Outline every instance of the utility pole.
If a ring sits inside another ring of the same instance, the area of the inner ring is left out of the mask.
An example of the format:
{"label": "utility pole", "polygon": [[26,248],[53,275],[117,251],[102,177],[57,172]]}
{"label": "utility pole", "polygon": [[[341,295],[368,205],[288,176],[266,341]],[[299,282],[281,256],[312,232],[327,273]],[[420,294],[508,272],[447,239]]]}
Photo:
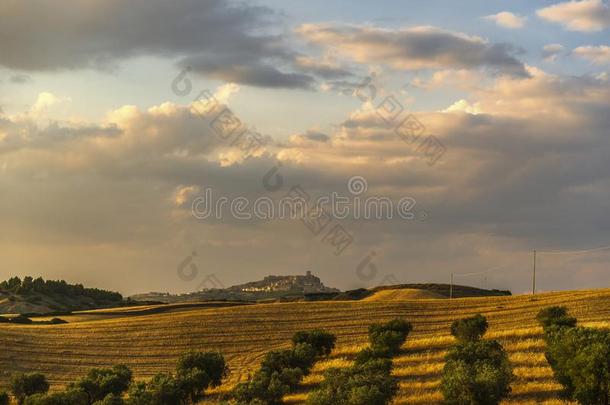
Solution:
{"label": "utility pole", "polygon": [[448,298],[452,299],[453,297],[453,279],[454,275],[455,274],[451,273],[450,291],[449,293],[450,297]]}
{"label": "utility pole", "polygon": [[533,269],[532,288],[532,295],[535,295],[536,293],[536,250],[534,250],[533,253]]}

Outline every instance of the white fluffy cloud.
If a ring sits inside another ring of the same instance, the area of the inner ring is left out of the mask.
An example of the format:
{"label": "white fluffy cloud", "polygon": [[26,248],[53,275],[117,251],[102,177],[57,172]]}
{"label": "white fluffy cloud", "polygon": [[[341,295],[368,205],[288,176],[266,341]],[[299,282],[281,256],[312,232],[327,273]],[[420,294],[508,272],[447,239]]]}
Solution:
{"label": "white fluffy cloud", "polygon": [[537,10],[538,16],[548,21],[561,24],[568,29],[573,31],[592,32],[599,31],[610,28],[610,6],[602,0],[587,0],[577,1],[574,0],[566,2],[560,3]]}
{"label": "white fluffy cloud", "polygon": [[595,64],[601,65],[610,64],[610,46],[581,46],[573,50],[573,54],[579,57],[587,60]]}
{"label": "white fluffy cloud", "polygon": [[443,111],[446,112],[462,112],[474,115],[481,114],[481,107],[479,102],[471,103],[468,100],[462,99],[457,101]]}
{"label": "white fluffy cloud", "polygon": [[527,17],[517,15],[510,12],[505,11],[492,15],[490,15],[483,17],[487,20],[495,22],[499,26],[506,28],[516,29],[524,27]]}

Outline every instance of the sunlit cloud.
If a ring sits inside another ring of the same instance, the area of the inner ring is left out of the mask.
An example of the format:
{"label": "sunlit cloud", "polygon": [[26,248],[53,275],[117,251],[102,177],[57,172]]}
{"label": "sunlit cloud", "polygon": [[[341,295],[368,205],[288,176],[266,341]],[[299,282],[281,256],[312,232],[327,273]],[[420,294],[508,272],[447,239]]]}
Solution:
{"label": "sunlit cloud", "polygon": [[574,0],[560,3],[537,10],[538,16],[545,20],[563,25],[567,29],[572,31],[591,32],[599,31],[610,28],[610,7],[602,0],[587,0],[577,1]]}
{"label": "sunlit cloud", "polygon": [[434,69],[487,68],[511,75],[526,75],[523,65],[515,56],[519,49],[506,44],[491,44],[482,38],[461,33],[444,30],[436,27],[424,26],[394,30],[363,26],[320,24],[304,24],[297,29],[298,34],[312,43],[332,49],[360,63],[373,64],[386,64],[395,69],[415,70],[420,69]]}
{"label": "sunlit cloud", "polygon": [[595,64],[600,65],[605,65],[610,64],[610,46],[582,46],[576,48],[572,51],[574,55],[587,60]]}
{"label": "sunlit cloud", "polygon": [[506,28],[515,29],[523,28],[527,20],[527,17],[517,15],[507,11],[503,11],[496,14],[485,16],[484,19],[495,22],[499,26]]}

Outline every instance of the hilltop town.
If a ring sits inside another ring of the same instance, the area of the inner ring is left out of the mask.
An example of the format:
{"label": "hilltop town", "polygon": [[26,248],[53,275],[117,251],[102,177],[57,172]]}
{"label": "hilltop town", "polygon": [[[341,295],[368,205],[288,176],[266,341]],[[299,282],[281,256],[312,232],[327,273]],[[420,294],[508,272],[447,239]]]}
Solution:
{"label": "hilltop town", "polygon": [[268,299],[290,298],[295,299],[303,298],[307,295],[326,294],[333,295],[341,292],[337,289],[325,286],[318,277],[308,271],[303,275],[288,275],[284,276],[272,275],[267,276],[262,280],[250,282],[225,288],[204,288],[195,292],[175,295],[167,293],[155,292],[134,295],[130,297],[133,301],[142,301],[174,302],[208,300],[227,300],[258,301]]}

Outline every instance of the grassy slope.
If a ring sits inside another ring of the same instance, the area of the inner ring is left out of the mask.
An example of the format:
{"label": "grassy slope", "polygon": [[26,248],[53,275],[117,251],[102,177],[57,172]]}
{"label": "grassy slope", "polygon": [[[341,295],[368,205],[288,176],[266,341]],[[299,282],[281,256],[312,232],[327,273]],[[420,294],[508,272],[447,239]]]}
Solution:
{"label": "grassy slope", "polygon": [[120,305],[120,301],[113,302],[105,301],[98,301],[86,296],[75,296],[34,292],[26,295],[14,293],[9,291],[0,290],[0,315],[14,315],[28,313],[49,313],[59,311],[69,311],[75,308],[87,309],[100,308],[101,306]]}
{"label": "grassy slope", "polygon": [[303,401],[308,390],[321,380],[321,371],[332,366],[347,366],[359,348],[366,344],[366,333],[368,324],[401,316],[411,321],[415,328],[400,356],[395,359],[395,374],[400,377],[401,389],[395,404],[433,404],[441,399],[438,387],[444,352],[452,340],[448,333],[450,322],[457,318],[482,313],[490,320],[489,337],[497,338],[505,345],[518,377],[508,403],[560,403],[557,399],[558,385],[553,382],[551,371],[544,358],[541,331],[533,319],[540,308],[550,305],[567,305],[580,322],[597,326],[610,326],[604,322],[610,314],[610,290],[553,293],[536,296],[492,297],[448,300],[441,299],[403,300],[399,296],[393,301],[339,302],[302,302],[205,309],[191,308],[187,310],[151,315],[114,317],[87,321],[86,315],[76,316],[71,324],[44,326],[0,325],[0,341],[3,345],[0,355],[0,386],[5,386],[11,371],[42,371],[56,388],[74,379],[92,367],[123,363],[133,368],[137,378],[147,378],[160,371],[171,370],[179,353],[188,349],[219,350],[225,354],[232,370],[228,383],[219,388],[217,392],[226,392],[237,380],[247,378],[249,372],[255,369],[265,351],[288,346],[291,335],[298,330],[310,328],[324,328],[338,335],[338,347],[330,359],[319,362],[304,382],[302,391],[286,399],[293,403]]}

